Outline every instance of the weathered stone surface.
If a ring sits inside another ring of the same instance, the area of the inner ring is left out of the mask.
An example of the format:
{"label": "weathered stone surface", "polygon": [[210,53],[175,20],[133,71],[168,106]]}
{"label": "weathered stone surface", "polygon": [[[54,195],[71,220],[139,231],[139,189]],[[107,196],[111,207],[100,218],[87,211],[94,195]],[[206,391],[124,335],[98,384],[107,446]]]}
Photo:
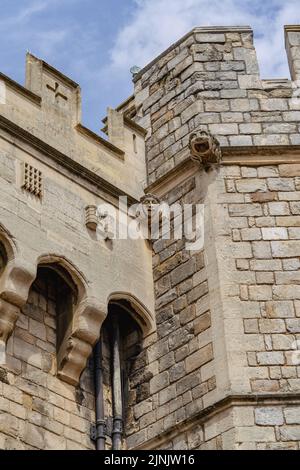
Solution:
{"label": "weathered stone surface", "polygon": [[259,322],[260,329],[262,333],[276,333],[285,332],[285,322],[281,319],[260,319]]}
{"label": "weathered stone surface", "polygon": [[300,241],[292,240],[290,241],[277,241],[271,242],[271,248],[273,256],[277,258],[291,257],[296,256],[300,256]]}
{"label": "weathered stone surface", "polygon": [[267,181],[268,186],[271,191],[292,191],[295,189],[294,186],[294,182],[292,179],[288,178],[268,178]]}
{"label": "weathered stone surface", "polygon": [[270,215],[289,215],[290,213],[289,207],[288,203],[284,202],[270,202],[268,206]]}
{"label": "weathered stone surface", "polygon": [[262,238],[265,240],[283,240],[288,239],[288,233],[286,228],[280,228],[275,227],[273,228],[262,228]]}
{"label": "weathered stone surface", "polygon": [[266,184],[264,180],[253,178],[249,179],[244,178],[246,179],[237,180],[236,183],[237,191],[244,193],[250,193],[258,191],[266,191]]}
{"label": "weathered stone surface", "polygon": [[220,33],[199,33],[197,34],[196,35],[196,41],[200,43],[225,43],[225,35]]}
{"label": "weathered stone surface", "polygon": [[195,263],[193,258],[191,258],[191,259],[174,270],[171,274],[171,279],[172,285],[176,285],[189,277],[194,273],[195,267]]}
{"label": "weathered stone surface", "polygon": [[274,428],[270,427],[256,428],[258,427],[250,426],[249,427],[245,426],[246,427],[241,427],[237,428],[237,442],[270,442],[275,441],[275,435]]}
{"label": "weathered stone surface", "polygon": [[288,319],[286,322],[286,324],[287,332],[292,333],[300,333],[300,320],[298,319]]}
{"label": "weathered stone surface", "polygon": [[261,353],[257,353],[257,356],[258,364],[263,365],[282,365],[285,363],[284,356],[282,352],[259,352]]}
{"label": "weathered stone surface", "polygon": [[294,309],[293,302],[291,301],[278,301],[274,302],[267,302],[266,305],[266,313],[269,318],[289,318],[294,316]]}
{"label": "weathered stone surface", "polygon": [[204,331],[211,326],[211,317],[210,312],[206,312],[198,317],[197,318],[194,323],[194,331],[196,335]]}
{"label": "weathered stone surface", "polygon": [[282,440],[285,441],[299,441],[300,437],[300,426],[282,426],[280,429],[280,435]]}
{"label": "weathered stone surface", "polygon": [[208,344],[208,345],[197,351],[190,356],[186,358],[186,372],[189,373],[200,367],[213,359],[213,353],[212,344]]}
{"label": "weathered stone surface", "polygon": [[229,214],[232,216],[261,216],[262,214],[262,209],[260,205],[258,204],[230,204],[229,207]]}
{"label": "weathered stone surface", "polygon": [[252,300],[270,300],[272,297],[272,291],[271,287],[266,285],[264,286],[260,285],[262,286],[249,286],[249,298]]}
{"label": "weathered stone surface", "polygon": [[151,394],[158,392],[164,388],[169,384],[169,375],[167,371],[166,371],[152,378],[150,382],[150,390]]}
{"label": "weathered stone surface", "polygon": [[270,192],[256,192],[251,194],[251,199],[254,203],[257,202],[266,202],[273,201],[277,199],[277,197],[276,193]]}
{"label": "weathered stone surface", "polygon": [[273,425],[283,425],[284,423],[283,413],[281,408],[279,407],[265,407],[261,408],[256,408],[255,411],[255,420],[256,424],[264,426]]}
{"label": "weathered stone surface", "polygon": [[287,424],[300,424],[300,410],[299,406],[292,406],[294,407],[287,408],[284,410],[284,414],[285,418]]}

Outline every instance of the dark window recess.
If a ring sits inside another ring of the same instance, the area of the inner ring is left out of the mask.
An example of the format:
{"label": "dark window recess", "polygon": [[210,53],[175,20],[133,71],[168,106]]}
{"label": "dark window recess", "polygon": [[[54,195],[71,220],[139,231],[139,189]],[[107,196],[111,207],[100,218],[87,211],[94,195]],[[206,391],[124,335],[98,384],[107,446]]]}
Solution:
{"label": "dark window recess", "polygon": [[[132,406],[134,402],[135,391],[132,384],[131,379],[134,367],[135,361],[141,351],[142,333],[140,327],[134,319],[135,314],[129,302],[122,300],[109,302],[108,314],[102,328],[103,358],[102,356],[104,386],[109,390],[108,394],[110,397],[111,406],[105,403],[105,421],[112,419],[112,446],[116,451],[121,444],[116,438],[116,434],[120,436],[120,427],[123,440],[126,436],[127,424],[132,424]],[[116,364],[119,364],[119,372],[115,370]],[[119,422],[120,414],[119,416],[120,409],[122,423]],[[110,439],[107,440],[108,447],[110,447]],[[106,432],[108,438],[110,433]],[[116,354],[119,356],[116,361]],[[116,342],[118,346],[116,349]]]}
{"label": "dark window recess", "polygon": [[32,286],[32,289],[43,295],[47,299],[54,303],[56,312],[56,341],[57,359],[58,365],[60,362],[60,352],[64,339],[70,332],[72,325],[72,321],[74,309],[77,302],[77,289],[70,275],[60,266],[53,264],[55,265],[43,265],[38,268],[36,279]]}
{"label": "dark window recess", "polygon": [[4,246],[0,241],[0,273],[3,272],[4,269],[8,261],[6,251]]}

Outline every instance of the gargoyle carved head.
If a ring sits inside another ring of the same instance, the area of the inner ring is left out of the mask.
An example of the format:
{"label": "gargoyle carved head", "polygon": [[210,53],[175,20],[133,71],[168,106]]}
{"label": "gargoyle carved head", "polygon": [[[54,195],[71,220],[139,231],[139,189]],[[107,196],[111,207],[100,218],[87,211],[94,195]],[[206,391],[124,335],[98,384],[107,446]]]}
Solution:
{"label": "gargoyle carved head", "polygon": [[205,131],[201,131],[197,133],[191,133],[189,141],[189,145],[191,153],[191,159],[203,165],[205,169],[209,168],[211,164],[216,164],[220,163],[221,157],[221,151],[219,141],[213,136],[209,133]]}

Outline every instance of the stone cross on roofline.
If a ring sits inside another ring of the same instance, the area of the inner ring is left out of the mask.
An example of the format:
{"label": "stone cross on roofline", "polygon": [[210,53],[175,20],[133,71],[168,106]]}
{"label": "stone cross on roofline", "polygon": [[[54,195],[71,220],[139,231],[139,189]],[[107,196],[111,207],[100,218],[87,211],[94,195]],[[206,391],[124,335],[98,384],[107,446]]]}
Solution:
{"label": "stone cross on roofline", "polygon": [[58,101],[59,98],[61,98],[66,101],[68,101],[68,100],[67,96],[66,96],[59,91],[59,86],[60,86],[58,82],[55,82],[55,86],[54,88],[49,84],[46,85],[47,89],[52,91],[54,92],[56,101]]}

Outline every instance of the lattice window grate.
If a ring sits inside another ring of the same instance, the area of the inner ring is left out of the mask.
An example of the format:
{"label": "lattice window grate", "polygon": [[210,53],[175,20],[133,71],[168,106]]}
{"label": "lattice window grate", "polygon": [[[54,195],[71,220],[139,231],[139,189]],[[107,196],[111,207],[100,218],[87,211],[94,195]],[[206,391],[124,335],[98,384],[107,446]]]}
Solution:
{"label": "lattice window grate", "polygon": [[40,198],[42,197],[43,190],[42,185],[42,172],[37,169],[29,164],[24,162],[23,167],[23,177],[22,188]]}

